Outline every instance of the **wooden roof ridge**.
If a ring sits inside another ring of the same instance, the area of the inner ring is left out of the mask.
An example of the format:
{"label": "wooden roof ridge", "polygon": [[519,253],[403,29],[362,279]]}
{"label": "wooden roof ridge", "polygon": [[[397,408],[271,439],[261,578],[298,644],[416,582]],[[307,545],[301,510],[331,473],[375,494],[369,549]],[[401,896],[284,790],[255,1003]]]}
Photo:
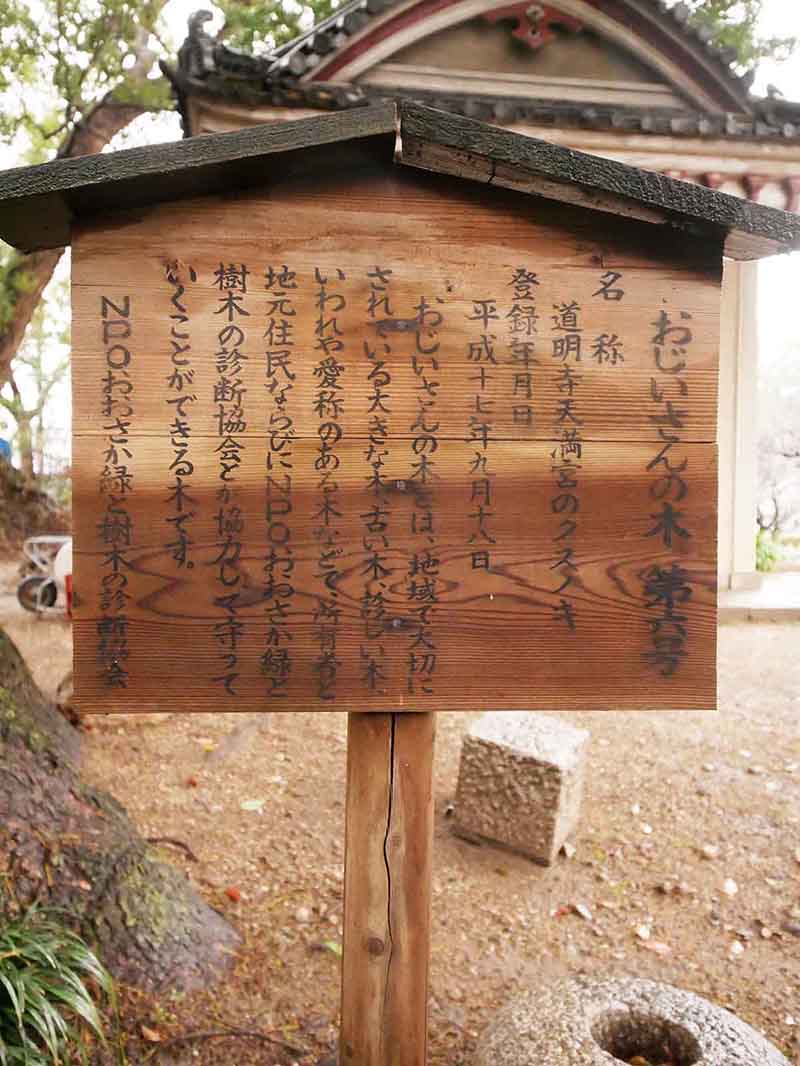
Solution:
{"label": "wooden roof ridge", "polygon": [[414,103],[388,103],[278,124],[269,124],[163,144],[53,162],[0,173],[0,238],[26,251],[69,244],[72,223],[112,210],[132,208],[268,184],[271,175],[313,163],[319,172],[336,173],[339,153],[332,154],[329,146],[349,141],[354,150],[409,166],[444,173],[586,208],[710,235],[724,240],[724,252],[734,258],[751,259],[800,248],[800,217],[705,188]]}
{"label": "wooden roof ridge", "polygon": [[603,157],[556,145],[548,141],[516,133],[482,122],[422,105],[400,103],[401,162],[603,211],[639,218],[644,221],[707,230],[713,226],[726,233],[724,254],[737,259],[750,259],[800,249],[800,216]]}

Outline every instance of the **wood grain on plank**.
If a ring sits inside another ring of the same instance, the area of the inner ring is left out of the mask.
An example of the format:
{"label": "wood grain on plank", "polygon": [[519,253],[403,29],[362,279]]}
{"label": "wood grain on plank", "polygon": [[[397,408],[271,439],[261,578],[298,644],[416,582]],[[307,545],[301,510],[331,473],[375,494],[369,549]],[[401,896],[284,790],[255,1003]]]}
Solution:
{"label": "wood grain on plank", "polygon": [[348,722],[344,902],[340,1060],[353,1066],[380,1066],[385,1046],[384,1010],[391,953],[390,904],[391,883],[386,858],[386,839],[389,829],[392,793],[394,715],[386,712],[370,715],[350,715]]}
{"label": "wood grain on plank", "polygon": [[[218,550],[217,457],[206,441],[192,454],[196,472],[186,479],[195,514],[188,526],[192,539],[188,557],[197,564],[190,569],[177,565],[167,544],[173,535],[168,466],[159,440],[133,437],[129,444],[136,506],[132,524],[132,565],[141,556],[143,577],[147,570],[185,592],[175,604],[176,616],[193,614],[188,596],[199,595]],[[581,449],[579,479],[580,504],[574,517],[582,533],[576,556],[584,565],[613,557],[623,569],[627,557],[638,558],[664,549],[660,536],[647,537],[659,508],[650,491],[655,477],[647,468],[655,453],[653,444],[592,442]],[[556,553],[553,541],[559,517],[552,467],[557,441],[526,442],[492,441],[489,449],[491,474],[489,532],[496,542],[487,546],[497,566],[520,575],[526,566],[531,586],[546,585],[544,567]],[[454,567],[469,553],[474,529],[473,472],[474,445],[464,441],[441,441],[434,457],[432,481],[423,487],[412,476],[415,456],[407,440],[391,445],[382,473],[389,556],[405,560],[413,549],[412,514],[422,493],[430,497],[435,516],[434,543],[446,562],[452,558]],[[314,462],[318,453],[313,441],[296,441],[292,451],[291,492],[286,473],[265,473],[266,441],[256,438],[249,441],[238,477],[232,484],[241,513],[244,583],[256,586],[268,550],[266,540],[270,504],[290,529],[298,567],[317,550],[315,516],[320,506]],[[339,447],[341,465],[337,479],[345,589],[352,583],[354,603],[360,594],[358,570],[369,553],[363,544],[363,518],[376,504],[363,440],[348,440]],[[716,446],[687,444],[681,449],[688,492],[680,507],[690,538],[675,537],[672,553],[712,566],[715,556],[715,522]],[[102,517],[98,512],[99,471],[105,445],[101,438],[87,437],[75,441],[75,549],[89,581],[105,552]],[[91,594],[82,590],[81,611],[91,611]],[[289,496],[291,512],[278,505]]]}
{"label": "wood grain on plank", "polygon": [[505,189],[454,180],[450,177],[378,165],[342,168],[323,176],[270,175],[270,185],[262,188],[157,205],[136,211],[119,210],[107,223],[86,224],[75,235],[73,246],[81,248],[72,272],[75,284],[105,284],[110,280],[123,280],[118,264],[113,272],[107,269],[108,257],[129,254],[123,279],[143,277],[143,262],[151,258],[173,259],[225,248],[278,248],[344,249],[356,257],[365,242],[373,247],[413,246],[426,268],[453,254],[480,263],[503,248],[512,256],[533,250],[546,261],[561,266],[592,266],[604,269],[642,269],[695,278],[722,277],[719,249],[703,238],[535,198],[526,198]]}
{"label": "wood grain on plank", "polygon": [[433,817],[432,773],[435,721],[433,714],[388,714],[350,715],[348,733],[344,933],[340,1059],[345,1066],[424,1066],[426,1060]]}
{"label": "wood grain on plank", "polygon": [[137,208],[205,193],[236,190],[269,183],[274,174],[297,174],[312,168],[330,173],[332,159],[337,165],[376,153],[385,169],[392,168],[393,148],[399,163],[426,165],[420,157],[423,150],[436,152],[436,168],[459,176],[466,173],[480,181],[503,179],[527,193],[537,194],[541,189],[526,183],[532,174],[557,187],[552,194],[568,200],[578,189],[606,202],[601,208],[629,215],[636,206],[647,219],[666,212],[672,224],[720,244],[727,235],[726,254],[744,258],[756,258],[800,246],[800,234],[790,214],[597,157],[578,152],[459,116],[406,102],[401,107],[399,138],[396,143],[397,112],[394,103],[383,103],[316,118],[260,126],[173,143],[16,169],[0,176],[0,230],[7,241],[25,250],[69,244],[71,223],[131,205]]}
{"label": "wood grain on plank", "polygon": [[[194,435],[215,433],[214,389],[223,297],[214,280],[221,264],[244,264],[249,271],[241,318],[246,434],[263,432],[271,412],[265,392],[268,352],[282,349],[270,320],[280,320],[280,307],[290,308],[291,366],[296,378],[286,407],[298,436],[314,435],[319,283],[316,271],[331,279],[329,289],[347,301],[336,319],[344,341],[344,410],[348,433],[363,436],[368,426],[369,365],[364,345],[378,354],[392,378],[387,393],[392,435],[407,436],[417,411],[418,381],[412,369],[416,335],[397,331],[412,322],[424,297],[441,322],[422,331],[422,344],[437,347],[438,418],[443,436],[463,436],[481,365],[487,373],[484,389],[497,438],[548,439],[563,395],[563,362],[557,353],[559,309],[575,301],[579,308],[582,433],[588,439],[659,439],[649,398],[654,370],[653,338],[662,312],[675,321],[689,309],[693,336],[684,376],[693,400],[684,411],[682,440],[715,440],[719,330],[719,268],[685,237],[679,250],[663,239],[656,248],[641,244],[641,231],[617,220],[616,233],[597,226],[585,234],[546,204],[520,212],[517,199],[498,192],[477,200],[469,190],[403,184],[378,173],[334,189],[317,181],[269,197],[187,202],[108,232],[88,232],[75,244],[73,337],[75,433],[102,433],[99,361],[103,342],[99,315],[103,298],[130,301],[130,380],[134,389],[136,432],[163,434],[168,417],[173,288],[165,280],[165,267],[176,263],[188,320],[182,328],[191,347],[193,391],[199,399],[190,410]],[[383,310],[369,317],[370,277],[378,265],[392,272],[386,286],[391,317]],[[284,304],[266,287],[265,272],[285,266],[295,274]],[[522,269],[537,276],[529,299],[515,300],[513,278]],[[619,301],[602,297],[604,278],[617,276],[610,291],[625,293]],[[485,324],[476,317],[483,305],[491,308]],[[125,262],[125,285],[116,283],[121,262]]]}
{"label": "wood grain on plank", "polygon": [[[313,626],[297,625],[290,630],[292,671],[283,698],[272,698],[262,667],[268,629],[266,624],[246,624],[238,645],[238,677],[231,695],[218,681],[225,668],[210,620],[206,625],[134,620],[129,627],[129,689],[109,688],[104,667],[98,660],[98,623],[94,620],[75,621],[76,698],[85,713],[154,713],[166,706],[186,712],[333,711],[422,710],[632,710],[712,709],[716,704],[716,612],[708,592],[705,603],[690,601],[684,661],[674,676],[666,677],[647,660],[651,630],[644,607],[626,609],[611,597],[593,597],[583,591],[573,597],[577,625],[574,633],[555,621],[558,598],[544,594],[524,613],[515,597],[479,596],[453,617],[435,616],[432,632],[438,662],[429,695],[409,691],[409,663],[415,641],[414,621],[398,615],[399,626],[388,623],[380,641],[385,652],[381,678],[371,687],[363,662],[364,634],[360,620],[342,619],[335,648],[340,663],[330,702],[319,698],[315,672],[320,646]],[[693,592],[714,583],[714,571],[703,571],[692,584]],[[630,586],[641,588],[640,578],[633,574]],[[626,582],[612,571],[609,578]]]}
{"label": "wood grain on plank", "polygon": [[[510,263],[480,290],[485,298],[495,296],[499,323],[489,325],[489,345],[474,349],[482,333],[475,333],[474,305],[466,295],[474,289],[462,283],[460,299],[446,293],[447,279],[412,290],[411,285],[392,281],[392,307],[398,320],[412,320],[421,297],[445,296],[444,321],[436,331],[439,393],[436,413],[441,437],[464,437],[475,405],[476,377],[485,367],[484,404],[497,439],[550,439],[563,396],[563,363],[555,356],[552,316],[564,293],[581,304],[582,353],[574,401],[585,440],[657,440],[659,432],[650,398],[654,367],[652,339],[660,306],[626,303],[602,307],[590,299],[599,277],[597,269],[543,277],[537,304],[537,332],[529,337],[514,335],[504,320],[514,303],[506,294],[513,267]],[[347,347],[336,357],[344,364],[342,405],[348,436],[366,436],[369,430],[373,363],[364,355],[364,342],[377,351],[389,379],[383,402],[393,436],[409,438],[418,412],[419,383],[412,365],[413,341],[394,337],[366,317],[368,263],[363,264],[355,296],[353,286],[343,286],[351,305],[338,319]],[[166,291],[162,289],[133,299],[129,378],[133,386],[136,432],[163,436],[173,411],[166,383],[171,373]],[[713,442],[716,424],[718,339],[717,288],[698,296],[690,281],[663,286],[675,319],[685,307],[693,308],[693,342],[685,378],[692,393],[692,403],[683,405],[682,440]],[[219,319],[213,320],[219,295],[208,291],[187,297],[193,363],[191,421],[193,436],[218,434],[218,410],[213,401],[216,373],[212,354],[219,349]],[[314,288],[307,273],[301,298],[294,299],[298,322],[294,329],[293,388],[284,408],[298,437],[313,437],[320,421],[315,409],[319,355],[314,348]],[[75,434],[104,434],[97,360],[97,312],[101,295],[79,290],[81,305],[74,318]],[[244,436],[265,434],[273,411],[266,392],[266,298],[260,293],[244,303],[251,317],[244,325],[246,341],[240,346],[246,361],[241,377],[246,391]],[[653,283],[643,278],[640,288],[648,292]],[[160,316],[152,307],[163,304]],[[635,280],[628,292],[635,297]]]}
{"label": "wood grain on plank", "polygon": [[[643,223],[603,218],[518,196],[369,167],[335,180],[278,181],[268,194],[189,201],[83,231],[74,251],[76,694],[85,711],[156,709],[166,693],[183,708],[392,710],[494,707],[699,707],[714,703],[716,391],[719,262],[707,247],[668,235],[653,248]],[[316,408],[323,357],[316,334],[322,286],[335,309],[339,392],[335,449],[335,519],[325,548],[320,426],[331,417]],[[219,454],[226,448],[217,399],[220,335],[228,320],[226,271],[249,271],[238,292],[236,459],[223,481]],[[266,374],[271,322],[291,318],[291,386],[277,403]],[[429,622],[433,679],[419,684],[419,574],[420,559],[437,570]],[[269,698],[275,565],[283,566],[282,647],[287,683]],[[324,693],[321,685],[324,598],[335,601],[335,683]],[[105,415],[107,366],[119,364],[126,415],[123,429]],[[381,364],[380,497],[374,495],[374,367]],[[681,633],[668,675],[652,649],[666,625]],[[176,550],[174,470],[183,470],[185,543]],[[386,520],[377,561],[366,522],[377,501]],[[565,455],[575,467],[575,500],[555,484]],[[511,360],[515,329],[531,337],[528,367]],[[558,351],[569,307],[581,350]],[[594,357],[592,347],[601,334],[618,340],[617,359]],[[420,429],[421,369],[436,382]],[[566,508],[575,513],[568,558],[558,539]],[[291,538],[291,560],[269,548],[273,530]],[[124,561],[108,551],[121,523],[124,512]],[[365,605],[380,585],[380,616],[369,625]],[[671,539],[663,533],[663,500],[673,506]],[[524,298],[515,293],[514,277],[533,277]],[[177,437],[175,402],[178,391],[186,398]],[[420,450],[430,463],[424,486],[420,481]],[[114,671],[125,673],[126,687],[109,684]],[[666,334],[659,356],[653,346],[658,329]],[[562,602],[566,570],[571,616]],[[336,585],[325,585],[332,558]],[[114,595],[118,619],[107,614]]]}
{"label": "wood grain on plank", "polygon": [[192,137],[180,141],[70,159],[62,159],[32,167],[17,168],[0,174],[0,234],[12,245],[26,251],[67,245],[83,220],[96,220],[99,212],[109,212],[102,225],[113,226],[115,215],[129,206],[141,211],[146,206],[203,194],[265,184],[273,171],[286,175],[312,169],[329,170],[332,150],[340,161],[378,152],[390,166],[396,120],[393,103],[380,104],[298,121],[265,124],[212,137]]}

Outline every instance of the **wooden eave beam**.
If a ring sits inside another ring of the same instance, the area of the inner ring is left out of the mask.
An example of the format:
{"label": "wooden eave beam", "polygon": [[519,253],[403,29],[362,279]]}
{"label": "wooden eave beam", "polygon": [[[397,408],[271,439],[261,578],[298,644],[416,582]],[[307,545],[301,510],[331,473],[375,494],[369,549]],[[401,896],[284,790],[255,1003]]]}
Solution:
{"label": "wooden eave beam", "polygon": [[724,254],[736,259],[755,259],[800,248],[800,218],[789,213],[611,160],[515,133],[468,118],[416,104],[401,103],[399,162],[424,169],[442,172],[580,206],[716,237],[724,242]]}

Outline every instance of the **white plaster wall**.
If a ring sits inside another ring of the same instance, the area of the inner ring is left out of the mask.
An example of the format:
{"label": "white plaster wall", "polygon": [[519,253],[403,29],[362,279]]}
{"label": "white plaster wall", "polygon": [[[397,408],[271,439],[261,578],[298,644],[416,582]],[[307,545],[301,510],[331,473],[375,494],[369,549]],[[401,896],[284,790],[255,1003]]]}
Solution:
{"label": "white plaster wall", "polygon": [[718,572],[720,589],[755,587],[759,582],[755,564],[755,546],[757,490],[758,306],[758,264],[726,261],[724,270],[720,348],[719,428],[719,547]]}

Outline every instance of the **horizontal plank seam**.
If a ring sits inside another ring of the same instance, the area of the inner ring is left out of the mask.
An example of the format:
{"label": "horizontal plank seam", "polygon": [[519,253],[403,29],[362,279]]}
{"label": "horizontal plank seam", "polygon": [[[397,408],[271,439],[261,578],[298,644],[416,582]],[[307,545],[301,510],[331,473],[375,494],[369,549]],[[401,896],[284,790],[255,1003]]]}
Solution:
{"label": "horizontal plank seam", "polygon": [[[662,441],[655,433],[653,437],[639,437],[613,438],[582,436],[582,443],[588,443],[629,446],[634,444],[651,445]],[[529,444],[538,443],[557,444],[561,443],[561,438],[548,436],[524,437],[504,437],[492,436],[488,438],[491,443],[508,444]],[[169,427],[165,426],[162,432],[138,432],[129,434],[131,441],[142,440],[161,440],[168,432]],[[74,439],[107,441],[107,434],[100,431],[75,431],[73,435]],[[719,441],[715,438],[680,437],[680,445],[705,445],[716,446]],[[447,437],[439,434],[436,439],[441,443],[475,444],[475,438]],[[266,441],[270,436],[259,433],[246,433],[238,435],[246,441]],[[192,440],[219,441],[219,436],[215,434],[193,432]],[[369,442],[369,436],[344,434],[341,439],[342,442]],[[293,442],[319,442],[319,436],[297,436],[292,438]],[[415,437],[396,433],[391,440],[409,442]]]}

